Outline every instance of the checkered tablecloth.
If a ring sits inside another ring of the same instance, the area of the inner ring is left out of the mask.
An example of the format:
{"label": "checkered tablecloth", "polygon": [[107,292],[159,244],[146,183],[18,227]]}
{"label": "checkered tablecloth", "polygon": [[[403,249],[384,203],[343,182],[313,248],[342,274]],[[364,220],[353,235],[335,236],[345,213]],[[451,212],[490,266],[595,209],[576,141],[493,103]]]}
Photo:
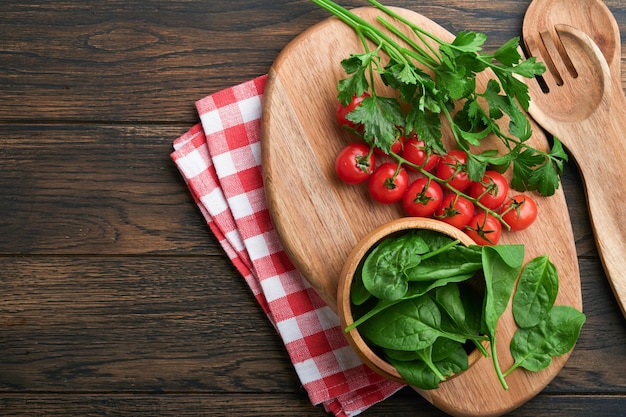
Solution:
{"label": "checkered tablecloth", "polygon": [[260,132],[261,105],[267,76],[262,76],[211,95],[195,103],[201,122],[174,141],[174,151],[171,155],[208,225],[237,269],[246,281],[260,305],[283,341],[296,372],[312,403],[322,404],[326,410],[338,416],[354,416],[399,390],[403,386],[384,379],[365,366],[347,344],[335,313],[327,306],[289,261],[274,230],[266,204],[261,173]]}

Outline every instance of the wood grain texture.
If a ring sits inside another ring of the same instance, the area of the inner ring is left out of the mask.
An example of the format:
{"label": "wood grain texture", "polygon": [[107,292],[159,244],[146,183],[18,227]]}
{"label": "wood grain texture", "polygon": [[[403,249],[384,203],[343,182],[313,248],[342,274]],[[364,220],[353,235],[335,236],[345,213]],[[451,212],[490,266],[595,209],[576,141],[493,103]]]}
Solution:
{"label": "wood grain texture", "polygon": [[[210,416],[215,417],[230,417],[234,415],[246,417],[271,416],[275,417],[312,416],[324,416],[322,412],[311,414],[310,405],[306,405],[302,394],[286,393],[279,396],[267,396],[250,393],[226,396],[213,394],[205,394],[190,396],[178,394],[130,395],[109,394],[97,395],[90,394],[78,395],[71,401],[48,395],[33,396],[23,395],[14,395],[6,396],[0,410],[7,417],[42,415],[51,416],[84,415],[113,416],[126,415],[141,416],[172,415],[184,417]],[[607,396],[556,396],[542,395],[534,399],[525,406],[524,410],[511,413],[510,417],[534,417],[543,413],[548,409],[553,409],[569,417],[587,417],[592,414],[601,417],[612,417],[611,409],[617,410],[626,406],[624,398]],[[396,394],[395,397],[372,407],[368,414],[380,417],[392,417],[412,415],[423,417],[442,417],[441,412],[422,399],[414,399],[408,395]],[[29,412],[15,411],[28,408]]]}
{"label": "wood grain texture", "polygon": [[[95,1],[7,0],[0,4],[0,416],[233,416],[328,416],[321,407],[311,406],[279,339],[243,281],[211,235],[169,157],[172,140],[198,121],[193,102],[211,93],[268,72],[277,55],[296,35],[329,16],[307,0],[240,0],[233,2],[170,0]],[[600,264],[587,213],[581,179],[574,164],[568,164],[563,180],[579,261],[584,310],[588,318],[576,349],[557,377],[539,395],[509,415],[514,416],[621,417],[626,406],[626,327]],[[427,2],[389,0],[387,4],[417,10],[453,32],[466,29],[485,31],[490,49],[521,33],[521,22],[530,0],[434,0]],[[407,388],[364,413],[364,417],[406,416],[440,417],[444,415],[414,391]],[[606,0],[626,38],[626,4],[621,0]],[[341,3],[350,7],[363,6],[363,0],[347,0]]]}
{"label": "wood grain texture", "polygon": [[[623,132],[626,121],[626,99],[620,83],[612,77],[611,70],[602,52],[589,36],[573,26],[558,24],[555,28],[559,40],[568,57],[568,63],[559,57],[558,47],[550,42],[551,37],[539,39],[539,32],[525,38],[528,50],[541,61],[551,63],[543,77],[547,87],[547,92],[535,82],[529,84],[532,99],[529,112],[544,128],[560,139],[571,153],[581,172],[587,195],[587,201],[596,241],[604,267],[619,304],[626,317],[626,272],[623,265],[626,260],[626,228],[620,216],[624,211],[621,201],[626,201],[626,143]],[[570,75],[572,65],[576,76]],[[538,48],[540,44],[545,45],[545,49]]]}
{"label": "wood grain texture", "polygon": [[[361,51],[360,40],[348,26],[335,19],[330,19],[304,32],[284,49],[270,70],[264,101],[262,149],[264,178],[269,209],[277,231],[290,258],[309,282],[331,306],[337,306],[337,287],[343,266],[353,248],[371,231],[393,219],[404,216],[400,205],[382,205],[367,197],[367,187],[346,186],[336,177],[334,169],[335,158],[341,148],[354,139],[334,123],[337,82],[345,76],[339,62],[350,54]],[[430,391],[417,390],[426,398],[447,413],[457,416],[497,416],[508,412],[524,403],[541,390],[556,376],[569,355],[554,359],[548,370],[536,373],[516,372],[507,377],[508,390],[501,389],[490,359],[480,360],[466,372]],[[547,254],[556,266],[560,280],[558,304],[570,305],[580,309],[582,305],[580,281],[573,235],[563,192],[559,190],[555,195],[547,198],[534,194],[540,212],[552,214],[540,216],[534,225],[520,233],[504,233],[500,243],[520,243],[525,245],[526,261]],[[499,322],[497,335],[501,366],[506,370],[513,361],[508,348],[516,327],[510,308]],[[455,37],[432,20],[405,9],[396,9],[401,14],[440,39],[452,41]],[[547,147],[546,138],[538,128],[528,142],[540,150]],[[358,15],[372,23],[382,13],[372,8],[358,9]],[[485,88],[489,75],[480,73],[477,79],[477,90]],[[498,148],[498,139],[487,138],[486,148]],[[330,136],[341,140],[328,141]],[[382,83],[376,88],[380,95]],[[448,135],[448,146],[453,141]]]}
{"label": "wood grain texture", "polygon": [[[192,199],[169,156],[173,139],[184,132],[182,128],[165,126],[131,126],[127,125],[107,126],[71,124],[49,125],[6,125],[0,125],[0,166],[1,212],[11,214],[0,225],[0,253],[95,254],[144,254],[149,253],[186,254],[191,253],[202,254],[219,248],[217,242],[209,237],[209,230],[201,227],[202,223]],[[18,235],[19,239],[9,238]]]}

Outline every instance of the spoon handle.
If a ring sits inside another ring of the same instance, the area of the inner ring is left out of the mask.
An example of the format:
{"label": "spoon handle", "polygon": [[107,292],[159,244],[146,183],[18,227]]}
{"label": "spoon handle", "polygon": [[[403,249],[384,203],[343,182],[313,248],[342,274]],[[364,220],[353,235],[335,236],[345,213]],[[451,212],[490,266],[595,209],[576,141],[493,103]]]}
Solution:
{"label": "spoon handle", "polygon": [[581,138],[585,145],[575,147],[572,152],[579,166],[587,195],[588,208],[595,239],[605,272],[622,312],[626,318],[626,136],[624,130],[626,126],[626,99],[622,91],[620,79],[612,78],[611,93],[607,98],[608,102],[603,105],[596,114],[589,118],[586,123],[577,123],[577,128],[585,128],[572,133]]}

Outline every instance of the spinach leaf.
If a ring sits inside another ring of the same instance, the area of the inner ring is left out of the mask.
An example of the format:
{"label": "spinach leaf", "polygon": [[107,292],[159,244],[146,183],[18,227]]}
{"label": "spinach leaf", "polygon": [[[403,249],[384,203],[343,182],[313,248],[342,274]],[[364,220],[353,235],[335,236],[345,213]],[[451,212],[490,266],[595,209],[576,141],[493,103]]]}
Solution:
{"label": "spinach leaf", "polygon": [[[460,333],[467,334],[469,339],[473,338],[477,340],[480,331],[482,312],[482,299],[478,293],[468,288],[463,288],[454,282],[449,284],[435,289],[431,292],[434,299],[440,307],[446,318],[442,318],[442,327],[447,331],[454,333]],[[469,285],[464,286],[469,288]]]}
{"label": "spinach leaf", "polygon": [[405,271],[418,265],[421,261],[421,255],[429,251],[429,247],[422,238],[410,232],[394,238],[388,238],[379,243],[366,258],[363,265],[362,274],[363,283],[368,292],[380,299],[387,300],[394,300],[401,299],[406,293],[408,285]]}
{"label": "spinach leaf", "polygon": [[482,252],[483,266],[486,288],[484,311],[485,315],[484,322],[485,327],[484,331],[495,330],[496,323],[499,318],[504,312],[508,304],[514,285],[515,281],[519,274],[524,260],[524,245],[500,245],[498,246],[482,246]]}
{"label": "spinach leaf", "polygon": [[446,337],[464,343],[466,339],[460,336],[448,333],[441,329],[441,313],[436,303],[429,297],[420,297],[402,301],[383,315],[374,316],[359,326],[361,335],[371,343],[384,348],[400,350],[419,350],[424,349],[432,345],[438,337]]}
{"label": "spinach leaf", "polygon": [[515,320],[518,326],[522,328],[529,328],[535,326],[545,318],[550,310],[553,306],[557,296],[559,284],[558,277],[555,266],[550,262],[547,255],[532,259],[523,269],[513,300],[512,309]]}
{"label": "spinach leaf", "polygon": [[354,275],[350,290],[350,299],[352,304],[358,306],[363,304],[373,296],[365,287],[362,278],[362,265],[359,265]]}
{"label": "spinach leaf", "polygon": [[449,245],[453,240],[452,238],[439,232],[425,229],[422,229],[411,232],[416,235],[415,236],[420,238],[427,242],[429,247],[430,251],[437,251]]}
{"label": "spinach leaf", "polygon": [[[481,343],[488,339],[495,371],[503,387],[508,389],[504,377],[519,366],[535,372],[550,365],[553,356],[562,355],[573,348],[585,319],[585,315],[571,307],[553,306],[558,292],[558,278],[556,269],[546,256],[532,259],[523,270],[524,245],[507,245],[463,247],[449,237],[428,230],[398,235],[380,242],[357,269],[351,289],[351,299],[356,321],[345,328],[346,332],[358,326],[361,334],[370,345],[381,349],[387,359],[411,385],[426,389],[436,388],[446,377],[467,369],[468,358],[464,345],[471,341],[486,356],[490,355]],[[496,348],[496,334],[499,320],[508,306],[513,297],[513,313],[519,328],[513,338],[510,348],[515,362],[504,374],[500,368]],[[470,281],[482,269],[484,288],[477,289]],[[518,275],[520,278],[516,293],[511,298]]]}
{"label": "spinach leaf", "polygon": [[395,367],[403,378],[411,385],[424,389],[433,389],[437,388],[440,382],[455,373],[462,372],[468,368],[468,357],[461,343],[450,343],[444,339],[438,339],[432,347],[416,352],[415,352],[422,360],[403,361],[388,357],[388,361]]}
{"label": "spinach leaf", "polygon": [[[396,300],[379,300],[373,308],[360,316],[350,325],[346,327],[345,332],[348,332],[360,325],[372,317],[405,300],[421,297],[433,289],[439,287],[452,283],[462,282],[472,278],[475,274],[471,274],[459,275],[428,282],[409,282],[408,290],[403,298]],[[359,304],[353,303],[356,305],[361,305]]]}
{"label": "spinach leaf", "polygon": [[444,251],[426,259],[423,259],[421,263],[406,271],[407,279],[411,281],[427,281],[439,279],[454,275],[470,273],[474,273],[482,268],[481,250],[479,246],[466,247],[461,245],[457,245],[451,247]]}
{"label": "spinach leaf", "polygon": [[455,324],[463,324],[466,319],[465,307],[462,301],[459,287],[455,284],[450,284],[445,286],[436,288],[433,293],[433,297],[440,307],[449,317]]}
{"label": "spinach leaf", "polygon": [[583,313],[570,306],[554,306],[544,321],[531,328],[517,330],[511,342],[510,349],[515,362],[511,368],[504,375],[510,374],[514,369],[521,367],[530,371],[539,371],[549,366],[553,357],[563,355],[573,348],[578,338],[586,317]]}
{"label": "spinach leaf", "polygon": [[501,371],[496,352],[496,334],[497,322],[506,309],[517,277],[521,269],[524,258],[524,245],[499,245],[497,246],[483,246],[482,250],[485,282],[485,295],[483,309],[483,319],[482,330],[490,340],[492,359],[495,370],[503,388],[508,389],[508,386]]}
{"label": "spinach leaf", "polygon": [[452,283],[457,283],[464,282],[475,276],[474,272],[473,272],[463,274],[446,276],[432,281],[423,281],[414,282],[416,281],[409,282],[409,287],[405,296],[405,298],[412,298],[423,295],[436,288],[442,287]]}

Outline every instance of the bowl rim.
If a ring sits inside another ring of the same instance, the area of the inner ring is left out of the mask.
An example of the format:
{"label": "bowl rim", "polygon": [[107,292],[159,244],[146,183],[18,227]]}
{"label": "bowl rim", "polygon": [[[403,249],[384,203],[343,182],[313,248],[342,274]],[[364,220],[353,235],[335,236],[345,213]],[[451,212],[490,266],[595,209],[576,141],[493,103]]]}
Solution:
{"label": "bowl rim", "polygon": [[[403,217],[388,222],[376,228],[370,232],[359,241],[350,253],[342,269],[338,284],[337,301],[337,310],[340,320],[342,330],[354,322],[351,309],[350,296],[350,289],[355,272],[361,260],[370,249],[384,238],[392,234],[413,229],[424,229],[439,232],[447,235],[467,246],[476,244],[472,238],[459,229],[445,222],[431,218],[413,217]],[[351,347],[366,365],[379,374],[391,380],[404,384],[409,384],[390,363],[384,360],[372,350],[359,333],[358,328],[354,328],[348,332],[343,332]],[[483,356],[476,348],[467,356],[470,366]],[[445,380],[449,380],[457,375],[453,375]]]}

